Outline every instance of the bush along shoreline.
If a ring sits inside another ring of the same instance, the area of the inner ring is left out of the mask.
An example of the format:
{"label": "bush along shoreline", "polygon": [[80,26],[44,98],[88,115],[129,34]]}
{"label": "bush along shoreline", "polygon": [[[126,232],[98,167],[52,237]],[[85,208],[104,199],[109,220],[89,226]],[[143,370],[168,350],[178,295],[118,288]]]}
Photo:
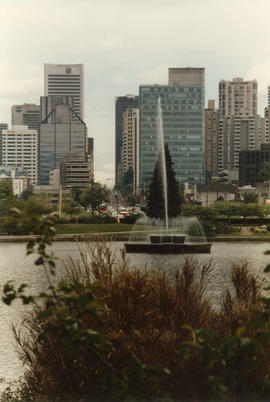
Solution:
{"label": "bush along shoreline", "polygon": [[[38,295],[30,295],[25,283],[16,288],[13,282],[5,283],[2,293],[2,300],[8,305],[18,298],[25,304],[31,304],[33,309],[25,315],[21,328],[12,327],[19,351],[19,355],[25,365],[25,374],[21,380],[3,393],[2,402],[28,401],[53,402],[68,401],[181,401],[185,402],[218,401],[266,401],[270,399],[270,300],[267,296],[269,290],[261,277],[252,273],[247,263],[233,266],[231,270],[231,288],[226,290],[220,309],[216,310],[207,296],[207,282],[212,270],[211,263],[202,263],[192,258],[185,258],[173,276],[161,271],[130,267],[123,250],[121,261],[101,237],[94,242],[78,245],[81,257],[80,261],[68,260],[63,278],[58,284],[54,285],[55,259],[47,250],[54,238],[55,230],[51,221],[42,218],[39,222],[40,236],[28,243],[27,254],[37,253],[36,268],[45,270],[48,280],[48,290]],[[264,270],[267,274],[270,270],[270,265]]]}

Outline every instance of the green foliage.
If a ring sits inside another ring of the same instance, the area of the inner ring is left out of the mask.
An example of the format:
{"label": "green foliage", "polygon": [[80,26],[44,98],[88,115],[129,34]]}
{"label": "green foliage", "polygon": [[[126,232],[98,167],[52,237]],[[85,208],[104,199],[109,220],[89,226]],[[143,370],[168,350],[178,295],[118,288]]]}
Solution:
{"label": "green foliage", "polygon": [[230,234],[238,232],[241,230],[239,227],[235,227],[227,223],[221,222],[216,222],[215,225],[215,230],[216,234]]}
{"label": "green foliage", "polygon": [[220,217],[222,216],[226,216],[228,220],[233,216],[239,216],[244,215],[240,212],[242,212],[240,204],[235,202],[221,201],[219,201],[214,204],[214,208]]}
{"label": "green foliage", "polygon": [[76,215],[80,213],[81,211],[80,205],[79,207],[78,204],[74,202],[75,203],[71,202],[73,203],[67,204],[62,208],[62,210],[63,212],[72,216],[72,215]]}
{"label": "green foliage", "polygon": [[270,162],[265,161],[260,165],[259,172],[257,176],[257,180],[260,182],[262,182],[270,180]]}
{"label": "green foliage", "polygon": [[218,215],[217,211],[213,206],[205,207],[188,204],[184,204],[182,207],[181,214],[184,216],[195,216],[205,221],[212,221],[216,219]]}
{"label": "green foliage", "polygon": [[264,352],[265,348],[269,346],[270,336],[270,332],[264,328],[269,319],[267,313],[267,319],[262,314],[258,314],[257,318],[249,323],[245,326],[237,330],[235,335],[217,335],[210,331],[202,329],[198,330],[191,330],[192,337],[193,341],[182,343],[180,350],[180,355],[185,365],[187,362],[196,360],[200,368],[205,383],[203,388],[205,393],[202,397],[208,400],[255,401],[269,393],[270,386],[263,372]]}
{"label": "green foliage", "polygon": [[110,190],[105,186],[104,186],[99,183],[95,183],[90,186],[83,190],[83,191],[80,196],[80,200],[81,200],[83,206],[92,208],[91,209],[93,214],[99,208],[102,203],[108,200],[110,194]]}
{"label": "green foliage", "polygon": [[130,224],[135,224],[138,218],[139,218],[143,215],[139,214],[131,214],[133,215],[128,215],[123,217],[122,219],[121,217],[121,223]]}
{"label": "green foliage", "polygon": [[9,181],[5,181],[1,180],[0,183],[0,200],[7,199],[12,199],[14,196],[12,185],[13,184]]}
{"label": "green foliage", "polygon": [[33,190],[32,188],[28,188],[26,189],[22,192],[22,193],[20,198],[25,201],[27,201],[29,198],[30,197],[33,195]]}
{"label": "green foliage", "polygon": [[76,188],[72,188],[72,193],[75,203],[76,201],[79,205],[81,201],[80,198],[82,191],[81,189]]}
{"label": "green foliage", "polygon": [[78,216],[78,223],[98,224],[106,224],[117,223],[117,221],[115,217],[105,216],[97,215],[93,215],[85,213]]}
{"label": "green foliage", "polygon": [[[147,213],[149,217],[165,219],[165,205],[163,189],[162,162],[162,156],[160,152],[153,174],[153,178],[150,185],[148,197],[147,201],[148,207]],[[173,164],[167,144],[165,144],[165,155],[167,178],[167,187],[168,209],[168,217],[175,217],[180,215],[181,199],[180,200],[179,187],[175,177],[175,173],[173,169]]]}
{"label": "green foliage", "polygon": [[30,213],[38,215],[48,214],[48,213],[52,212],[52,208],[50,198],[45,194],[37,194],[29,197],[25,204],[25,213]]}
{"label": "green foliage", "polygon": [[51,211],[51,205],[48,199],[44,194],[39,196],[31,196],[27,201],[12,199],[8,201],[8,202],[4,200],[0,201],[0,204],[2,204],[2,208],[1,213],[4,214],[0,218],[1,227],[1,231],[5,232],[5,233],[18,235],[23,234],[40,234],[39,230],[41,229],[40,224],[43,214],[47,213]]}
{"label": "green foliage", "polygon": [[244,204],[254,203],[258,203],[258,194],[251,192],[244,192],[243,195],[243,200]]}

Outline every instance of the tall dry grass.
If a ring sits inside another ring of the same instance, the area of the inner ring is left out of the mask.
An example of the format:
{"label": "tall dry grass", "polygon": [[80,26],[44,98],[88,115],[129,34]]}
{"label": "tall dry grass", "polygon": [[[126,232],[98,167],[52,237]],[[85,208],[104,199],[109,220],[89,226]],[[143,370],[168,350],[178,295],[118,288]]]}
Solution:
{"label": "tall dry grass", "polygon": [[[110,361],[120,372],[130,355],[146,364],[156,362],[160,363],[169,369],[171,373],[168,377],[160,377],[160,387],[171,395],[173,401],[196,401],[209,400],[203,384],[207,381],[200,365],[195,361],[183,368],[179,353],[180,344],[190,339],[190,334],[184,326],[189,326],[195,329],[206,328],[218,334],[234,334],[238,327],[254,317],[254,310],[262,307],[258,300],[262,292],[263,282],[259,276],[252,273],[247,263],[233,266],[231,272],[232,288],[226,290],[223,302],[219,311],[213,308],[211,301],[207,296],[207,284],[212,268],[211,263],[201,263],[193,258],[185,258],[172,277],[163,271],[130,266],[123,251],[120,259],[111,249],[110,244],[100,240],[94,242],[90,241],[85,245],[78,244],[80,256],[79,260],[69,259],[66,263],[65,280],[71,283],[80,282],[87,286],[97,281],[101,283],[96,292],[96,298],[102,302],[102,306],[98,311],[98,318],[85,314],[84,321],[85,326],[102,331],[115,348],[115,352],[109,355]],[[24,335],[14,327],[14,333],[21,359],[28,367],[25,375],[26,387],[36,401],[76,401],[79,395],[82,401],[107,400],[110,390],[105,380],[106,374],[101,364],[93,363],[94,356],[85,348],[75,359],[67,354],[59,337],[51,337],[45,341],[39,338],[40,328],[45,324],[37,319],[41,307],[36,306],[32,313],[28,315],[22,323]]]}

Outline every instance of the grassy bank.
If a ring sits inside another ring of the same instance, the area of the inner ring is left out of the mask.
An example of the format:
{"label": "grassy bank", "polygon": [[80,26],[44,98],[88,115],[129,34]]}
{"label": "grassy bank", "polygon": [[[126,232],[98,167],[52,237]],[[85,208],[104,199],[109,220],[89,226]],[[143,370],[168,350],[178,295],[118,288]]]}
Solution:
{"label": "grassy bank", "polygon": [[93,233],[120,232],[127,232],[132,230],[133,225],[129,224],[94,224],[77,224],[73,223],[75,224],[56,224],[55,226],[57,235],[58,234],[72,234],[89,233]]}

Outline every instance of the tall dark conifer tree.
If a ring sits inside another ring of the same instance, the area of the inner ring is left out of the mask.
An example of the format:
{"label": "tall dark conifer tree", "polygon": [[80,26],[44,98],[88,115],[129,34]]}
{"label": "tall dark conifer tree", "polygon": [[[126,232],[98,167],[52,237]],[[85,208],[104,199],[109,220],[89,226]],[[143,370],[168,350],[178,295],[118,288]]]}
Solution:
{"label": "tall dark conifer tree", "polygon": [[[153,178],[149,188],[148,203],[148,211],[147,215],[150,217],[155,218],[165,219],[165,206],[163,189],[162,168],[162,158],[160,153],[154,169]],[[168,218],[176,217],[180,214],[181,200],[180,201],[179,187],[175,177],[175,173],[173,168],[173,164],[169,150],[167,144],[165,144],[165,156],[167,176],[167,186],[168,208]]]}

